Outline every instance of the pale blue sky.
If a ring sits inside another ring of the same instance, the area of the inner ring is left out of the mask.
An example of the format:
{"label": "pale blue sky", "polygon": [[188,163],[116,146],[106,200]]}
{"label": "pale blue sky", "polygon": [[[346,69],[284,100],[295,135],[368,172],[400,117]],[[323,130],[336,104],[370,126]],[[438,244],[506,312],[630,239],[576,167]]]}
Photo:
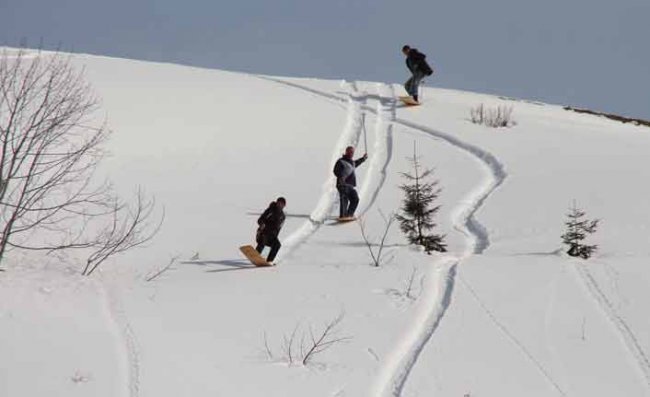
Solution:
{"label": "pale blue sky", "polygon": [[402,44],[409,43],[425,52],[437,72],[430,85],[491,93],[586,107],[650,119],[650,0],[458,0],[450,1],[414,0],[240,0],[236,1],[206,0],[0,0],[0,44],[14,46],[25,40],[29,46],[37,46],[42,38],[46,49],[61,46],[65,50],[268,74],[403,82],[408,77],[400,50]]}

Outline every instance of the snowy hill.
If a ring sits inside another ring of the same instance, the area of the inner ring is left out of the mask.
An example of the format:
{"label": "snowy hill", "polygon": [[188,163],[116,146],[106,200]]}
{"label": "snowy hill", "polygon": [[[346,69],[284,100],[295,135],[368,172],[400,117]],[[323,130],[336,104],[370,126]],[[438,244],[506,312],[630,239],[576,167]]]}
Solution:
{"label": "snowy hill", "polygon": [[[395,99],[404,89],[394,84],[279,78],[76,54],[73,62],[82,68],[101,99],[112,134],[102,172],[126,195],[138,184],[165,206],[166,220],[160,233],[150,245],[115,259],[90,279],[77,276],[64,259],[15,253],[6,260],[7,271],[0,274],[0,395],[5,396],[546,396],[650,396],[650,321],[646,307],[650,294],[650,213],[648,206],[650,171],[650,129],[564,110],[560,107],[443,89],[425,88],[422,107],[404,108]],[[400,172],[408,171],[415,141],[424,166],[434,168],[441,185],[439,231],[446,234],[449,253],[427,255],[408,245],[396,224],[388,234],[382,267],[373,267],[357,223],[332,225],[339,201],[330,169],[347,144],[369,152],[369,160],[358,169],[360,207],[370,238],[378,241],[384,229],[384,216],[398,209],[402,200]],[[243,260],[236,247],[253,241],[257,216],[274,198],[287,197],[287,221],[280,236],[283,245],[276,267],[256,269]],[[589,262],[567,257],[560,246],[566,210],[574,199],[602,224],[594,240],[601,248]],[[343,339],[305,365],[285,362],[287,341],[295,331],[295,350],[340,315],[335,337]],[[495,129],[470,123],[470,108],[481,104],[512,106],[515,127]],[[154,280],[145,279],[175,259],[173,266]]]}

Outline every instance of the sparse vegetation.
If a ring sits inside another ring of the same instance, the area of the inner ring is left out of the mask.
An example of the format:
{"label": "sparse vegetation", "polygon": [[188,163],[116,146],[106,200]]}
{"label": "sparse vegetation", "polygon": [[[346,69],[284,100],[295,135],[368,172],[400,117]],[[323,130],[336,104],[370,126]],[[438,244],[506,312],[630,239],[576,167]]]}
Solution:
{"label": "sparse vegetation", "polygon": [[344,336],[339,336],[339,328],[345,314],[340,313],[337,317],[329,321],[320,332],[315,333],[311,324],[304,329],[298,323],[290,334],[284,335],[282,341],[280,349],[281,354],[277,355],[269,344],[266,332],[264,334],[264,347],[266,355],[269,360],[279,360],[286,363],[290,366],[300,364],[304,366],[308,365],[319,355],[325,351],[336,345],[350,340],[352,337]]}
{"label": "sparse vegetation", "polygon": [[419,276],[417,269],[418,268],[414,266],[408,278],[404,280],[402,288],[394,288],[386,290],[387,295],[391,296],[400,302],[405,301],[416,301],[424,287],[425,275]]}
{"label": "sparse vegetation", "polygon": [[[394,214],[390,214],[387,218],[380,210],[380,213],[384,221],[385,227],[381,238],[378,244],[371,242],[367,234],[366,228],[365,221],[362,217],[359,218],[358,223],[360,227],[362,237],[368,250],[374,266],[379,267],[382,262],[382,256],[384,249],[386,239],[389,231],[393,223],[396,218]],[[375,253],[375,246],[379,247]]]}
{"label": "sparse vegetation", "polygon": [[471,121],[475,124],[485,125],[490,127],[497,128],[510,127],[514,125],[515,123],[512,118],[513,108],[508,106],[502,105],[490,108],[487,108],[483,103],[469,110],[470,112]]}

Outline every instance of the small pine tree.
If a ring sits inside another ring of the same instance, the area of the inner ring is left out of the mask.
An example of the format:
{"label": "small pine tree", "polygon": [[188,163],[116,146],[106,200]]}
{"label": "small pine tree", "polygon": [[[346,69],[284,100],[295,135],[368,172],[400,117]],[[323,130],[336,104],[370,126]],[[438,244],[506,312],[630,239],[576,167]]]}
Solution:
{"label": "small pine tree", "polygon": [[564,223],[567,227],[566,232],[562,235],[563,243],[569,247],[567,254],[574,257],[582,257],[583,259],[587,259],[597,250],[597,245],[587,245],[581,242],[590,234],[594,234],[599,223],[598,219],[592,220],[582,219],[586,213],[578,208],[575,201],[574,201],[569,213],[567,214],[568,220]]}
{"label": "small pine tree", "polygon": [[437,187],[439,181],[424,182],[433,172],[430,168],[422,171],[418,158],[414,142],[414,154],[412,158],[409,158],[413,166],[413,173],[400,173],[408,182],[401,185],[400,189],[404,192],[405,196],[401,210],[401,214],[396,215],[396,219],[400,222],[400,228],[406,235],[410,243],[423,246],[426,252],[430,254],[432,251],[447,252],[444,235],[430,234],[429,232],[437,226],[433,221],[433,218],[440,208],[440,206],[432,206],[433,202],[438,198],[441,189]]}

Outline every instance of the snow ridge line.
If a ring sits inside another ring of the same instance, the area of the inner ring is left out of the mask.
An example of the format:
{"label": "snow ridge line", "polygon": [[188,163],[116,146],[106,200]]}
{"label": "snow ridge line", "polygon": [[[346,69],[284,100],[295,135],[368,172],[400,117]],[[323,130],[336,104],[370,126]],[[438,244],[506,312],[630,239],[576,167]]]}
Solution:
{"label": "snow ridge line", "polygon": [[104,301],[107,314],[114,326],[115,336],[120,346],[122,360],[124,364],[125,389],[124,396],[134,397],[138,397],[140,385],[139,379],[140,367],[139,355],[135,335],[129,323],[124,309],[118,298],[114,294],[110,292],[104,281],[97,282],[98,288]]}
{"label": "snow ridge line", "polygon": [[380,373],[378,385],[373,395],[384,397],[400,397],[405,384],[420,355],[438,327],[446,311],[450,304],[455,282],[457,267],[460,261],[453,257],[448,257],[443,264],[435,268],[436,270],[432,272],[432,277],[427,277],[422,296],[418,299],[417,318],[415,322],[409,330],[408,334],[401,337],[399,344]]}
{"label": "snow ridge line", "polygon": [[[327,169],[328,175],[322,187],[322,193],[319,200],[311,214],[309,220],[288,236],[285,240],[285,248],[277,260],[280,261],[287,257],[302,244],[322,226],[327,219],[337,199],[336,185],[330,169]],[[337,160],[346,146],[352,145],[356,145],[362,132],[362,98],[358,93],[358,89],[355,82],[344,82],[342,84],[348,85],[347,114],[346,123],[332,153],[331,165]],[[293,83],[286,82],[279,80],[263,78],[278,83],[288,85],[295,88]],[[333,95],[331,96],[340,101],[341,99]]]}
{"label": "snow ridge line", "polygon": [[612,303],[600,287],[591,273],[585,265],[574,262],[573,267],[577,272],[583,284],[592,296],[606,316],[617,329],[624,345],[634,358],[637,364],[638,369],[644,378],[645,383],[650,387],[650,361],[647,355],[642,348],[637,338],[627,323],[617,311]]}
{"label": "snow ridge line", "polygon": [[[328,99],[332,100],[337,103],[345,103],[349,101],[334,94],[327,93],[322,91],[318,90],[299,84],[273,77],[261,75],[252,75],[255,77],[272,82],[287,86],[293,88],[308,92],[318,97],[324,97]],[[345,80],[341,83],[346,83],[354,87],[356,94],[356,89],[357,87],[356,82],[346,82]],[[350,95],[348,92],[348,98]]]}
{"label": "snow ridge line", "polygon": [[364,199],[371,193],[369,198],[364,205],[360,214],[363,215],[373,206],[387,178],[387,170],[392,157],[393,147],[393,121],[395,118],[395,106],[392,98],[394,95],[394,90],[392,86],[384,83],[377,83],[375,87],[379,99],[376,106],[376,115],[374,129],[374,144],[364,182],[360,190],[360,197]]}

